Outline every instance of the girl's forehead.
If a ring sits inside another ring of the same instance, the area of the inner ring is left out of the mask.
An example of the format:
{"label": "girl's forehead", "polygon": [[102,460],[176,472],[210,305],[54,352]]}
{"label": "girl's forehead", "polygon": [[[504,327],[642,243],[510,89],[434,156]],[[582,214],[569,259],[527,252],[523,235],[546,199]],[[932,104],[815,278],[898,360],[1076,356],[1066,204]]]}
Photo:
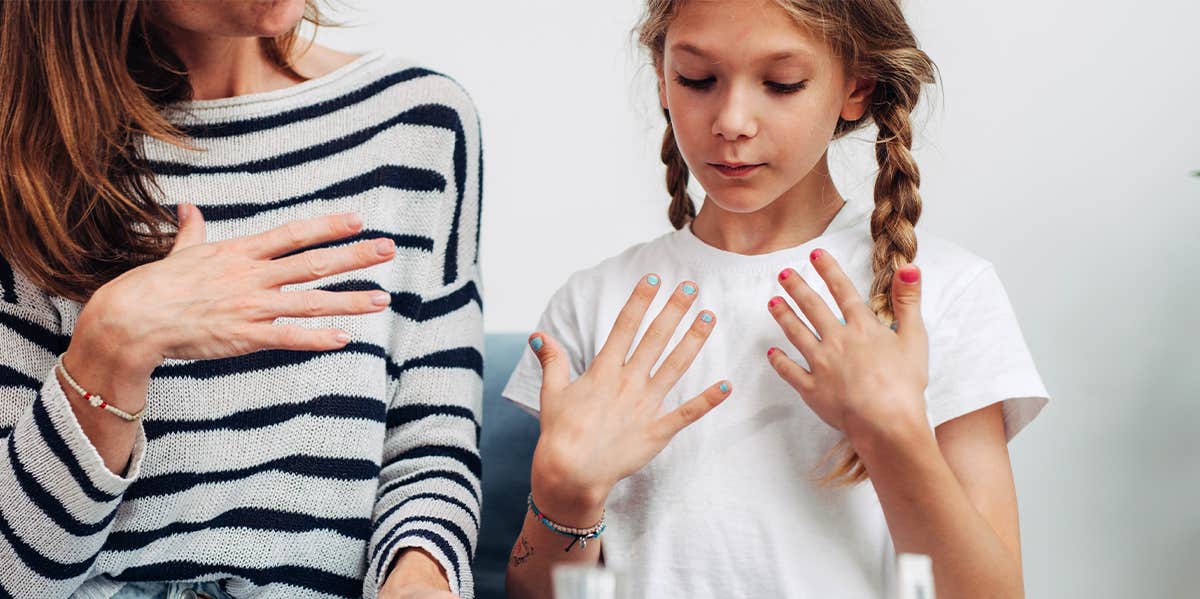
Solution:
{"label": "girl's forehead", "polygon": [[800,23],[774,0],[690,0],[682,3],[667,27],[665,41],[667,52],[714,62],[725,62],[733,58],[743,61],[760,62],[778,62],[783,61],[807,63],[822,62],[831,52],[826,44]]}

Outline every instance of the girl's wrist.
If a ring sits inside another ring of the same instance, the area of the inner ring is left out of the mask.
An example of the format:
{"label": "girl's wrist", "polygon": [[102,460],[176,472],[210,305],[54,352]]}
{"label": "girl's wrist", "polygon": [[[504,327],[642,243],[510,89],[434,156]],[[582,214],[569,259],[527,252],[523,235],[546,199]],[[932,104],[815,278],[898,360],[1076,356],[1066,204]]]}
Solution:
{"label": "girl's wrist", "polygon": [[545,516],[558,524],[574,528],[586,528],[595,525],[603,516],[608,493],[608,489],[598,485],[584,485],[572,484],[564,477],[540,470],[535,462],[531,475],[531,492],[538,507]]}
{"label": "girl's wrist", "polygon": [[885,415],[874,415],[866,417],[858,415],[847,415],[844,425],[844,433],[848,441],[859,455],[865,457],[869,454],[879,451],[888,451],[892,448],[911,445],[915,441],[932,435],[925,416],[908,410],[897,410]]}

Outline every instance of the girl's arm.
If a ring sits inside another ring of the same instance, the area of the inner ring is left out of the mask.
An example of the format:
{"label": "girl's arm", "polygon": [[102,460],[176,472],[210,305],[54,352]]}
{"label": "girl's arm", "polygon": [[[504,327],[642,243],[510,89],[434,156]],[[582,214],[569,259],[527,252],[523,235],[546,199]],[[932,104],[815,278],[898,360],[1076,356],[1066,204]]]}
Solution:
{"label": "girl's arm", "polygon": [[826,423],[843,432],[874,484],[897,551],[931,555],[938,597],[1023,597],[1015,495],[1003,421],[998,404],[949,421],[938,428],[936,439],[926,420],[924,392],[928,382],[928,339],[920,311],[920,271],[912,264],[898,270],[892,284],[892,302],[897,324],[895,332],[881,324],[832,257],[818,249],[811,258],[845,317],[843,325],[813,289],[791,269],[781,273],[780,282],[817,329],[814,334],[783,301],[771,301],[770,310],[809,366],[806,370],[777,349],[768,354],[772,365]]}
{"label": "girl's arm", "polygon": [[[699,292],[696,283],[680,283],[630,356],[633,340],[658,289],[659,278],[651,274],[640,281],[617,319],[606,343],[584,374],[570,382],[568,355],[556,341],[544,333],[534,333],[529,341],[543,369],[539,415],[541,430],[531,469],[532,499],[545,518],[562,527],[587,530],[599,523],[607,497],[616,483],[645,466],[676,434],[720,404],[732,392],[728,382],[719,382],[664,416],[661,412],[663,398],[693,362],[716,322],[712,312],[701,311],[677,346],[651,376],[651,372]],[[557,563],[594,563],[600,558],[600,537],[585,545],[553,531],[527,511],[524,526],[514,546],[508,566],[506,585],[512,599],[551,598],[551,570]]]}

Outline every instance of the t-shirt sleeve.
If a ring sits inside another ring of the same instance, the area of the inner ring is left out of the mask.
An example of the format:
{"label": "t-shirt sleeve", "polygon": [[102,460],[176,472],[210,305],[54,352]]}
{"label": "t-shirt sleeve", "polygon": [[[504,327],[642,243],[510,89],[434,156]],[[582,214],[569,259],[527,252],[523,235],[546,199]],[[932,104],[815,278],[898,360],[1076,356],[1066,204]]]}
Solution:
{"label": "t-shirt sleeve", "polygon": [[[557,341],[567,353],[571,380],[575,379],[585,371],[591,355],[583,348],[587,344],[584,331],[581,327],[578,303],[574,299],[578,278],[573,277],[553,295],[542,315],[535,331],[546,334]],[[540,392],[542,384],[542,371],[540,363],[527,345],[516,367],[502,393],[503,396],[535,416],[540,408]],[[590,356],[585,360],[584,355]]]}
{"label": "t-shirt sleeve", "polygon": [[929,416],[933,427],[1001,401],[1007,437],[1009,441],[1033,419],[1049,401],[1049,397],[1026,344],[1007,294],[993,267],[988,263],[949,304],[930,335],[931,361],[930,379],[926,394]]}

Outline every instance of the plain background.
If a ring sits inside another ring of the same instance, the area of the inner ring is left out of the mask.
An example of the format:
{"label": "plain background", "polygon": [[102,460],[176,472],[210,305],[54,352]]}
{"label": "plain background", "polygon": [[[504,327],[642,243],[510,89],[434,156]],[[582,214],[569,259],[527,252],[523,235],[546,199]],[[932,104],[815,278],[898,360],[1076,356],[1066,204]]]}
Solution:
{"label": "plain background", "polygon": [[[920,120],[916,155],[923,174],[924,226],[993,261],[1005,282],[1033,354],[1054,400],[1040,417],[1010,444],[1019,491],[1027,591],[1030,597],[1194,597],[1200,585],[1199,350],[1200,319],[1194,304],[1200,290],[1200,178],[1190,174],[1200,168],[1200,3],[1159,0],[1143,2],[911,0],[904,5],[919,39],[940,67],[943,81]],[[529,332],[549,296],[572,272],[669,230],[658,150],[663,125],[655,104],[651,71],[631,40],[643,4],[638,0],[592,2],[551,0],[461,1],[343,0],[330,14],[353,27],[320,31],[319,41],[350,52],[382,49],[452,75],[470,91],[482,116],[486,168],[483,241],[487,330]],[[869,143],[851,140],[835,145],[831,160],[844,195],[868,199],[874,170]]]}

